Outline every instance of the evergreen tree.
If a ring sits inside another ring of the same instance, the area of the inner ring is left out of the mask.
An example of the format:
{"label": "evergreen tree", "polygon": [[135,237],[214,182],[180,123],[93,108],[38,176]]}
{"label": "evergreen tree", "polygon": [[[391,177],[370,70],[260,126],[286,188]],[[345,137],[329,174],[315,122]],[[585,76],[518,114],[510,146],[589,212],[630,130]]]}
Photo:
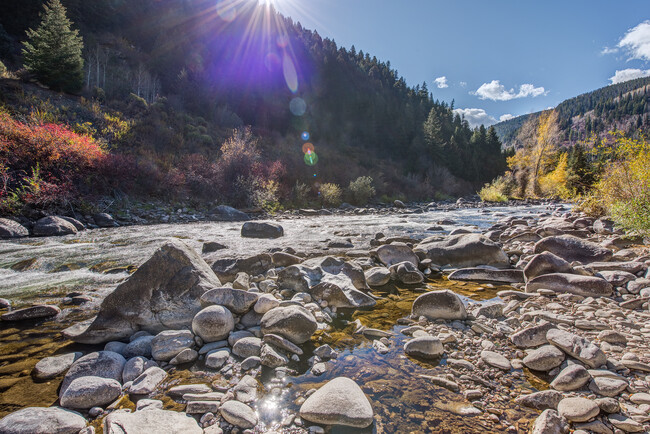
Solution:
{"label": "evergreen tree", "polygon": [[24,47],[23,52],[25,68],[33,73],[40,82],[57,91],[75,92],[81,89],[83,82],[83,59],[82,55],[83,41],[77,30],[71,29],[71,22],[66,15],[66,10],[59,0],[50,0],[44,7],[41,23],[36,30],[28,29],[27,34],[29,41],[23,43]]}

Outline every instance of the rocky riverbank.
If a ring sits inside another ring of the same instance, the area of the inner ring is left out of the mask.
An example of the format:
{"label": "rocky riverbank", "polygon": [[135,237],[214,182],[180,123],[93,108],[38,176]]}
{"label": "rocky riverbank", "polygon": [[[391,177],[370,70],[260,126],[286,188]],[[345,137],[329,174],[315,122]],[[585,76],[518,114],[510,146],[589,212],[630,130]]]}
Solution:
{"label": "rocky riverbank", "polygon": [[[360,246],[342,238],[326,254],[286,247],[246,257],[210,259],[178,240],[166,243],[101,302],[96,318],[66,329],[65,337],[80,344],[80,350],[43,358],[28,374],[40,380],[60,382],[56,407],[31,407],[6,415],[0,422],[0,432],[27,433],[46,427],[48,432],[207,432],[324,432],[336,425],[387,433],[417,427],[424,432],[456,430],[464,432],[565,432],[570,429],[602,433],[647,431],[650,426],[648,302],[650,298],[649,250],[642,239],[621,237],[607,220],[595,221],[557,207],[545,213],[503,218],[482,234],[472,227],[457,227],[423,239],[412,234],[396,237],[377,233]],[[59,315],[58,306],[38,305],[2,314],[4,324]],[[248,222],[238,236],[281,239],[285,231],[276,223]],[[366,348],[362,356],[376,364],[356,365],[355,354],[341,347],[341,335]],[[299,370],[306,370],[318,387],[300,388],[287,397],[291,381]],[[475,302],[464,295],[497,292],[488,302]],[[266,416],[272,403],[281,405],[272,424]],[[436,220],[431,225],[453,226],[455,222]],[[386,290],[391,287],[412,288],[411,292]],[[205,243],[204,252],[216,247]]]}

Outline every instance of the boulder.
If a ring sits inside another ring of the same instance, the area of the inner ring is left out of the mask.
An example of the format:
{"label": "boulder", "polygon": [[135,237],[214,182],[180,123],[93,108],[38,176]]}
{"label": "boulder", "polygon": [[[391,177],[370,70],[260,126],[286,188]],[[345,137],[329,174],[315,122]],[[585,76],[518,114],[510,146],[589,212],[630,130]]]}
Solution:
{"label": "boulder", "polygon": [[85,418],[80,414],[76,412],[56,407],[43,408],[39,407],[28,407],[9,414],[0,420],[0,433],[7,434],[78,434],[80,430],[84,429],[87,423]]}
{"label": "boulder", "polygon": [[424,336],[420,337],[417,337],[408,341],[404,345],[404,350],[407,355],[427,359],[433,359],[440,358],[444,353],[444,348],[442,342],[438,338],[430,336]]}
{"label": "boulder", "polygon": [[612,258],[612,251],[597,244],[571,235],[561,235],[544,238],[535,244],[534,251],[537,254],[547,251],[552,253],[569,262],[577,261],[586,264],[586,263],[607,261]]}
{"label": "boulder", "polygon": [[222,282],[233,282],[239,273],[243,272],[249,275],[254,276],[265,273],[274,266],[272,262],[272,256],[267,253],[262,253],[247,258],[229,259],[222,259],[215,261],[212,265],[212,269],[214,272]]}
{"label": "boulder", "polygon": [[269,311],[262,317],[261,324],[262,334],[270,333],[279,335],[286,338],[295,344],[301,344],[309,340],[318,328],[318,324],[312,313],[308,310],[300,306],[291,305],[293,306],[283,306],[277,307]]}
{"label": "boulder", "polygon": [[77,342],[91,344],[124,339],[142,329],[154,334],[163,330],[189,328],[194,317],[201,309],[200,298],[207,290],[221,286],[221,282],[201,257],[187,245],[177,240],[172,240],[156,251],[130,278],[120,285],[101,302],[98,316],[89,324],[82,324],[70,327],[64,331],[64,335]]}
{"label": "boulder", "polygon": [[120,384],[122,380],[122,374],[126,361],[120,354],[108,351],[100,351],[88,354],[80,358],[74,362],[66,374],[61,384],[59,396],[63,395],[70,384],[77,378],[92,376],[115,380]]}
{"label": "boulder", "polygon": [[103,426],[103,430],[104,434],[119,434],[162,433],[170,434],[174,433],[191,434],[202,434],[203,430],[194,418],[182,412],[171,411],[153,408],[140,411],[132,412],[129,410],[118,410],[111,413],[104,419]]}
{"label": "boulder", "polygon": [[593,368],[597,368],[605,364],[607,359],[605,355],[598,346],[592,343],[586,339],[572,333],[558,329],[552,329],[547,332],[547,340],[553,345],[559,348],[570,356],[575,358]]}
{"label": "boulder", "polygon": [[580,364],[574,364],[568,366],[561,371],[551,383],[551,388],[561,391],[571,391],[581,389],[591,378],[591,377],[587,370]]}
{"label": "boulder", "polygon": [[410,262],[417,267],[419,263],[419,260],[417,256],[409,246],[404,243],[398,242],[392,242],[394,243],[380,246],[377,250],[377,256],[380,262],[389,267],[395,264],[406,261]]}
{"label": "boulder", "polygon": [[284,231],[282,226],[278,224],[274,223],[262,222],[245,222],[241,229],[241,236],[249,238],[270,238],[270,239],[282,237],[284,235]]}
{"label": "boulder", "polygon": [[36,363],[32,374],[36,379],[45,380],[54,378],[66,372],[71,367],[74,362],[82,356],[82,353],[77,352],[75,353],[71,353],[55,356],[45,358]]}
{"label": "boulder", "polygon": [[234,208],[224,205],[219,205],[210,211],[209,214],[210,218],[217,221],[246,221],[251,218],[245,213]]}
{"label": "boulder", "polygon": [[249,429],[255,427],[258,422],[257,414],[247,405],[239,401],[231,400],[223,403],[219,409],[220,414],[227,422],[240,428]]}
{"label": "boulder", "polygon": [[549,289],[559,293],[568,293],[578,295],[585,297],[606,297],[612,294],[613,289],[611,284],[605,280],[599,277],[578,275],[574,274],[554,273],[556,274],[547,274],[536,277],[526,283],[526,292],[533,293],[540,289]]}
{"label": "boulder", "polygon": [[0,239],[6,239],[21,238],[29,236],[29,232],[26,228],[16,221],[4,218],[0,218]]}
{"label": "boulder", "polygon": [[76,378],[68,384],[64,392],[60,394],[60,402],[62,407],[78,409],[89,409],[93,407],[102,407],[114,401],[121,393],[121,383],[114,379],[92,376],[84,376]]}
{"label": "boulder", "polygon": [[569,262],[550,252],[546,251],[533,256],[524,269],[523,271],[526,282],[534,278],[545,274],[562,273],[572,273],[572,268]]}
{"label": "boulder", "polygon": [[259,295],[255,293],[246,291],[241,289],[235,289],[227,287],[222,287],[209,290],[202,295],[200,300],[202,306],[218,305],[226,308],[231,312],[238,315],[243,314],[250,310],[257,300]]}
{"label": "boulder", "polygon": [[382,286],[386,284],[390,281],[391,273],[387,268],[383,267],[374,267],[365,271],[365,276],[368,286],[373,287],[377,287]]}
{"label": "boulder", "polygon": [[571,422],[585,422],[595,417],[600,413],[600,409],[596,402],[586,398],[578,397],[572,398],[564,398],[558,405],[558,413],[568,421]]}
{"label": "boulder", "polygon": [[202,253],[205,254],[212,253],[221,250],[227,249],[227,246],[217,242],[204,242],[202,246]]}
{"label": "boulder", "polygon": [[351,379],[344,377],[337,377],[327,383],[310,396],[302,405],[299,413],[301,418],[311,422],[326,425],[336,425],[349,426],[357,428],[365,428],[372,424],[374,413],[370,402],[359,386]]}
{"label": "boulder", "polygon": [[506,270],[483,268],[462,268],[451,273],[448,278],[449,280],[466,281],[470,281],[506,283],[524,283],[524,276],[522,270],[518,270],[504,269]]}
{"label": "boulder", "polygon": [[64,235],[75,234],[78,232],[76,227],[68,221],[58,216],[49,216],[39,219],[34,225],[32,231],[34,236],[60,236]]}
{"label": "boulder", "polygon": [[434,264],[443,265],[450,265],[454,267],[473,267],[479,265],[490,265],[498,267],[506,267],[510,265],[508,257],[501,247],[496,243],[484,236],[479,234],[459,234],[461,235],[448,236],[443,238],[437,237],[431,237],[424,240],[414,248],[415,253],[421,258],[430,259]]}
{"label": "boulder", "polygon": [[449,290],[442,290],[425,293],[419,296],[414,302],[412,308],[412,316],[417,317],[423,316],[430,320],[444,319],[445,320],[463,320],[467,318],[467,313],[464,305],[459,296]]}
{"label": "boulder", "polygon": [[392,265],[389,270],[391,273],[391,277],[400,282],[407,285],[410,285],[422,283],[424,280],[424,274],[418,270],[417,266],[412,263],[413,262],[405,261]]}
{"label": "boulder", "polygon": [[559,366],[564,361],[565,357],[564,353],[559,349],[552,345],[545,345],[530,352],[523,360],[523,364],[530,369],[534,370],[547,372]]}
{"label": "boulder", "polygon": [[57,306],[49,305],[36,305],[38,306],[33,306],[8,312],[1,315],[0,318],[3,321],[24,321],[50,317],[58,315],[61,311]]}
{"label": "boulder", "polygon": [[65,216],[61,216],[61,218],[67,221],[73,225],[77,230],[78,231],[82,231],[86,229],[83,223],[78,220],[77,219]]}
{"label": "boulder", "polygon": [[129,393],[135,395],[148,395],[154,392],[160,383],[162,383],[167,377],[167,372],[158,367],[154,366],[147,369],[135,379],[129,389]]}
{"label": "boulder", "polygon": [[169,330],[158,333],[151,342],[152,356],[155,360],[164,361],[169,361],[175,357],[185,349],[192,348],[195,344],[194,335],[188,330]]}
{"label": "boulder", "polygon": [[106,213],[95,213],[92,217],[96,225],[102,228],[106,228],[115,227],[119,226],[119,225],[110,214]]}

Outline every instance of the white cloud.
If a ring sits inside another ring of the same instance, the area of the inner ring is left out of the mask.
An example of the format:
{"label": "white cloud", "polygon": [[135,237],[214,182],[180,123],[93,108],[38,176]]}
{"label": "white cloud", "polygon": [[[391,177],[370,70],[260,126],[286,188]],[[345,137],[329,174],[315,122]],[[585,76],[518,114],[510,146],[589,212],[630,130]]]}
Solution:
{"label": "white cloud", "polygon": [[442,77],[437,77],[434,81],[437,87],[441,89],[449,87],[448,85],[446,76],[440,76]]}
{"label": "white cloud", "polygon": [[617,48],[604,47],[601,52],[601,55],[605,55],[617,53],[620,50]]}
{"label": "white cloud", "polygon": [[499,121],[504,122],[502,121],[506,121],[514,118],[516,117],[511,114],[505,114],[501,116],[500,115]]}
{"label": "white cloud", "polygon": [[650,21],[645,21],[628,31],[618,44],[618,47],[626,50],[631,59],[636,59],[650,61]]}
{"label": "white cloud", "polygon": [[532,84],[525,84],[521,85],[518,92],[513,89],[508,90],[501,84],[499,80],[493,80],[489,83],[483,83],[476,91],[470,94],[478,95],[480,99],[489,99],[495,101],[508,101],[514,99],[522,98],[530,96],[535,97],[546,94],[546,90],[542,87],[536,87]]}
{"label": "white cloud", "polygon": [[614,75],[608,79],[614,84],[620,83],[638,78],[650,76],[650,69],[646,70],[637,69],[633,69],[629,68],[631,69],[617,70]]}
{"label": "white cloud", "polygon": [[454,113],[458,114],[462,117],[467,120],[471,127],[481,126],[481,124],[486,125],[490,125],[496,123],[497,121],[495,118],[487,114],[487,113],[484,109],[474,108],[468,108],[464,109],[455,109]]}
{"label": "white cloud", "polygon": [[461,87],[465,87],[467,86],[467,82],[463,81],[462,81],[459,83]]}

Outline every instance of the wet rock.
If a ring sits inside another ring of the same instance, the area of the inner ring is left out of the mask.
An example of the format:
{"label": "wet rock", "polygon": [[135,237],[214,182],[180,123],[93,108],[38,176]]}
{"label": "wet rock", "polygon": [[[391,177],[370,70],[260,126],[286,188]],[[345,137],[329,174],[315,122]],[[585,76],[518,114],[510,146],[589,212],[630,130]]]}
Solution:
{"label": "wet rock", "polygon": [[192,330],[197,335],[205,342],[215,342],[225,339],[234,328],[234,319],[232,314],[229,309],[220,305],[213,305],[205,308],[198,312],[192,321]]}
{"label": "wet rock", "polygon": [[414,302],[412,308],[412,316],[416,317],[423,316],[430,320],[444,319],[447,320],[463,320],[467,318],[467,313],[463,303],[458,295],[449,290],[443,290],[430,292],[420,295]]}
{"label": "wet rock", "polygon": [[64,330],[64,335],[78,342],[91,344],[124,339],[141,330],[157,333],[163,330],[189,328],[193,318],[201,309],[199,298],[209,289],[221,286],[221,282],[201,257],[187,245],[177,240],[173,240],[164,245],[129,278],[103,300],[98,315],[91,324],[74,326]]}
{"label": "wet rock", "polygon": [[563,396],[561,393],[554,390],[545,390],[521,396],[516,399],[515,402],[520,405],[538,410],[552,409],[556,409]]}
{"label": "wet rock", "polygon": [[547,344],[546,334],[550,329],[555,328],[555,325],[549,322],[545,322],[545,323],[538,325],[528,327],[514,333],[509,339],[519,348],[532,348]]}
{"label": "wet rock", "polygon": [[260,354],[262,343],[261,339],[254,337],[245,337],[240,339],[233,345],[232,349],[232,353],[239,357],[244,358],[255,356],[260,356]]}
{"label": "wet rock", "polygon": [[57,306],[49,305],[36,305],[38,306],[33,306],[8,312],[1,315],[0,318],[3,321],[24,321],[54,316],[58,315],[61,311]]}
{"label": "wet rock", "polygon": [[508,371],[512,369],[512,366],[506,357],[498,353],[491,351],[485,350],[480,353],[481,360],[488,365],[505,371]]}
{"label": "wet rock", "polygon": [[209,352],[206,356],[205,363],[206,367],[213,369],[220,369],[228,360],[230,356],[230,351],[224,350],[216,350]]}
{"label": "wet rock", "polygon": [[526,292],[531,293],[536,292],[541,289],[549,289],[559,293],[569,293],[579,295],[585,297],[605,297],[611,295],[613,290],[612,285],[602,278],[589,276],[556,273],[558,274],[548,274],[539,276],[529,281],[526,286]]}
{"label": "wet rock", "polygon": [[483,268],[465,268],[454,271],[450,274],[448,278],[450,280],[467,281],[481,281],[505,283],[524,283],[524,277],[521,270],[506,270]]}
{"label": "wet rock", "polygon": [[76,234],[78,231],[74,225],[68,221],[58,216],[49,216],[39,219],[34,225],[32,231],[34,236],[60,236],[72,234]]}
{"label": "wet rock", "polygon": [[64,393],[72,381],[81,377],[93,376],[115,380],[120,384],[122,380],[122,373],[126,360],[119,354],[107,351],[100,351],[88,354],[75,361],[66,374],[61,384],[60,393],[59,397]]}
{"label": "wet rock", "polygon": [[278,238],[284,236],[284,231],[281,225],[275,223],[261,222],[245,222],[241,229],[241,236],[249,238]]}
{"label": "wet rock", "polygon": [[241,428],[248,429],[255,427],[258,422],[257,414],[247,405],[238,401],[232,400],[231,401],[227,401],[221,405],[219,412],[224,419],[231,424]]}
{"label": "wet rock", "polygon": [[599,395],[609,397],[613,397],[618,395],[625,390],[628,386],[628,382],[621,379],[603,377],[595,377],[589,385],[590,390]]}
{"label": "wet rock", "polygon": [[280,306],[269,311],[262,317],[261,324],[262,332],[265,334],[270,333],[279,335],[286,338],[296,344],[301,344],[309,340],[318,327],[316,320],[311,312],[304,308],[299,306],[288,306],[284,307]]}
{"label": "wet rock", "polygon": [[300,417],[311,422],[326,425],[340,425],[361,428],[365,428],[373,423],[373,410],[370,402],[359,386],[351,379],[344,377],[338,377],[328,382],[309,397],[302,405],[300,409]]}
{"label": "wet rock", "polygon": [[534,252],[537,254],[547,251],[552,253],[569,262],[577,261],[584,264],[592,262],[601,262],[608,261],[612,256],[612,251],[597,244],[571,235],[562,235],[558,236],[553,236],[542,239],[535,244]]}
{"label": "wet rock", "polygon": [[[243,272],[249,275],[254,276],[266,273],[269,269],[273,268],[272,259],[271,255],[266,253],[262,253],[247,258],[231,259],[222,259],[215,261],[212,265],[212,269],[214,272],[222,282],[233,282],[239,273]],[[218,286],[222,285],[214,285]]]}
{"label": "wet rock", "polygon": [[28,237],[29,233],[27,229],[19,223],[13,220],[8,219],[4,218],[0,218],[0,239],[10,239]]}
{"label": "wet rock", "polygon": [[274,252],[272,255],[272,263],[277,267],[285,267],[301,263],[303,259],[297,256],[284,252]]}
{"label": "wet rock", "polygon": [[264,343],[266,344],[263,344],[260,352],[260,356],[261,364],[268,367],[275,368],[288,365],[289,361],[288,357],[283,354],[276,348],[272,345]]}
{"label": "wet rock", "polygon": [[227,249],[227,246],[217,242],[204,242],[202,248],[202,252],[203,254],[212,253],[221,250]]}
{"label": "wet rock", "polygon": [[189,330],[167,330],[169,331],[164,331],[155,336],[151,342],[152,348],[152,356],[155,360],[164,361],[168,361],[174,358],[182,351],[195,345],[194,336]]}
{"label": "wet rock", "polygon": [[104,419],[104,434],[155,433],[168,433],[170,432],[188,434],[202,434],[203,430],[199,426],[195,419],[181,412],[156,409],[155,408],[144,411],[137,411],[133,413],[127,410],[118,410],[111,413]]}
{"label": "wet rock", "polygon": [[407,261],[395,264],[390,267],[391,276],[402,283],[409,285],[416,284],[420,283],[424,281],[424,275],[417,268],[413,263]]}
{"label": "wet rock", "polygon": [[77,434],[81,430],[85,428],[87,423],[84,417],[76,412],[56,407],[43,408],[39,407],[28,407],[15,412],[11,413],[0,420],[0,432],[4,434],[35,434],[40,433],[63,434]]}
{"label": "wet rock", "polygon": [[380,246],[377,250],[377,256],[380,262],[387,267],[403,262],[410,262],[417,267],[419,263],[419,259],[410,247],[404,243],[398,242],[393,243]]}
{"label": "wet rock", "polygon": [[578,390],[588,383],[591,377],[587,370],[581,364],[574,364],[568,366],[561,371],[551,383],[551,388],[561,391],[569,391]]}
{"label": "wet rock", "polygon": [[383,267],[374,267],[364,272],[367,284],[371,287],[377,287],[382,286],[386,284],[390,281],[391,273],[387,268]]}
{"label": "wet rock", "polygon": [[60,394],[60,402],[62,407],[78,409],[88,409],[94,407],[101,407],[114,401],[121,393],[121,383],[114,379],[92,376],[84,376],[82,377],[77,377],[68,384],[64,392]]}
{"label": "wet rock", "polygon": [[105,228],[120,226],[118,224],[110,214],[106,213],[99,213],[92,215],[93,220],[98,227]]}
{"label": "wet rock", "polygon": [[404,345],[404,350],[407,355],[428,359],[433,359],[440,358],[444,353],[444,348],[442,342],[437,337],[417,337],[408,341]]}
{"label": "wet rock", "polygon": [[70,353],[57,356],[47,357],[36,363],[32,375],[36,378],[41,380],[52,379],[66,372],[71,367],[74,362],[82,356],[82,353],[78,352],[74,353]]}
{"label": "wet rock", "polygon": [[556,410],[548,409],[543,411],[541,415],[535,420],[532,430],[532,434],[562,434],[568,432],[569,428],[564,420]]}
{"label": "wet rock", "polygon": [[597,416],[600,412],[599,406],[593,401],[589,399],[580,397],[574,397],[572,398],[564,398],[558,405],[558,413],[568,421],[571,422],[585,422]]}
{"label": "wet rock", "polygon": [[547,332],[547,340],[553,345],[559,348],[566,353],[593,368],[597,368],[606,363],[606,356],[598,346],[579,336],[563,330],[556,329],[552,329]]}
{"label": "wet rock", "polygon": [[212,209],[209,213],[210,218],[217,221],[246,221],[251,218],[245,213],[234,208],[224,205],[220,205]]}
{"label": "wet rock", "polygon": [[526,266],[523,271],[525,280],[528,281],[534,278],[545,274],[566,273],[572,273],[572,268],[569,262],[550,252],[542,252],[532,257]]}
{"label": "wet rock", "polygon": [[564,353],[559,349],[552,345],[546,345],[530,352],[523,360],[524,365],[530,369],[534,370],[547,372],[556,367],[557,367],[564,361],[565,357]]}
{"label": "wet rock", "polygon": [[500,246],[483,235],[477,234],[459,234],[461,235],[448,236],[443,238],[435,237],[431,237],[424,240],[414,249],[415,253],[422,258],[430,259],[434,264],[445,265],[450,265],[454,267],[471,267],[479,265],[489,265],[501,267],[509,266],[509,260],[507,256]]}

